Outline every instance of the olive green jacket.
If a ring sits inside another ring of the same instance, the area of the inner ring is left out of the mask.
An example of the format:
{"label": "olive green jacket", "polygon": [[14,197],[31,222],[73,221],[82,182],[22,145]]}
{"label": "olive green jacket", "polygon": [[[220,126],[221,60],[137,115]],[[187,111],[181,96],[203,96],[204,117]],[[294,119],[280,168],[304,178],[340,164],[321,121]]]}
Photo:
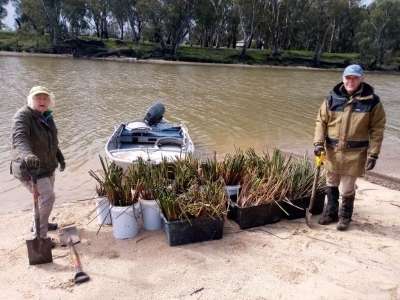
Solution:
{"label": "olive green jacket", "polygon": [[12,150],[11,173],[17,178],[21,180],[27,181],[31,180],[30,176],[27,172],[25,166],[22,162],[25,156],[33,154],[40,159],[40,166],[38,178],[47,177],[53,174],[59,163],[64,162],[64,157],[58,146],[58,131],[54,121],[51,115],[45,121],[44,116],[26,105],[17,111],[12,120]]}
{"label": "olive green jacket", "polygon": [[351,96],[349,96],[344,88],[343,83],[339,83],[333,89],[322,104],[317,117],[314,140],[314,145],[324,145],[326,152],[324,163],[326,169],[337,174],[356,176],[360,176],[365,173],[366,160],[368,155],[379,155],[384,134],[386,119],[385,111],[378,96],[374,94],[373,88],[368,83],[362,83],[358,91]]}

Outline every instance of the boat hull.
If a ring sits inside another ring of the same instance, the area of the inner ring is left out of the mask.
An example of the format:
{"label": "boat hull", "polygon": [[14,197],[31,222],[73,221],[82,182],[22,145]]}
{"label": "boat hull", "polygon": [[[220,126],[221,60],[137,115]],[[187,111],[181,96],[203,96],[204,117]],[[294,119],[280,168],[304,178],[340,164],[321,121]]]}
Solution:
{"label": "boat hull", "polygon": [[139,121],[127,123],[121,123],[116,126],[115,130],[107,142],[105,149],[108,159],[127,169],[131,165],[137,163],[140,158],[154,164],[160,163],[164,159],[170,161],[177,158],[184,158],[187,154],[195,152],[194,146],[187,129],[183,123],[177,125],[175,124],[159,123],[149,127],[146,122]]}

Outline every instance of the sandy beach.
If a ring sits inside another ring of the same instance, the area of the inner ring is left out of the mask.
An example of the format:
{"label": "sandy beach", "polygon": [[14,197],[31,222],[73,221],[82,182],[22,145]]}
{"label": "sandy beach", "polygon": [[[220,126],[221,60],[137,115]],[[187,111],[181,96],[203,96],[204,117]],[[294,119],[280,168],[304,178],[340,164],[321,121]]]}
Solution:
{"label": "sandy beach", "polygon": [[[62,227],[73,225],[78,227],[81,240],[76,246],[85,272],[90,276],[90,281],[79,285],[73,284],[74,270],[68,248],[57,246],[53,251],[53,263],[33,266],[29,266],[25,242],[30,236],[28,225],[31,216],[29,212],[20,212],[3,215],[0,222],[1,252],[0,284],[2,288],[2,299],[233,299],[400,299],[400,218],[400,192],[359,179],[353,221],[347,232],[336,231],[336,225],[322,226],[317,224],[318,215],[312,217],[313,228],[308,228],[304,219],[284,220],[277,223],[243,230],[232,220],[226,220],[222,239],[179,246],[169,246],[163,229],[155,231],[140,230],[138,235],[132,239],[118,240],[114,238],[111,225],[98,229],[94,201],[79,201],[59,206],[54,209],[51,218]],[[58,232],[50,232],[50,236],[58,240]]]}

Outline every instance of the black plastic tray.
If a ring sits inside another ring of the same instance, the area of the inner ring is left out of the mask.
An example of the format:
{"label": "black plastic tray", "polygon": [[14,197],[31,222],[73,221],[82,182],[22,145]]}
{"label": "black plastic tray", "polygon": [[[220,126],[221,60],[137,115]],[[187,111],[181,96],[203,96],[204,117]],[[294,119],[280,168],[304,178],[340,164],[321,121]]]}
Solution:
{"label": "black plastic tray", "polygon": [[258,226],[275,223],[281,220],[282,212],[278,205],[274,202],[272,203],[259,205],[255,206],[245,207],[239,207],[236,202],[231,201],[229,210],[228,214],[228,218],[233,220],[238,224],[241,229],[245,229]]}
{"label": "black plastic tray", "polygon": [[[291,203],[303,209],[299,209],[285,202],[280,202],[280,204],[283,208],[289,215],[283,212],[283,216],[287,219],[292,220],[294,219],[305,218],[305,214],[306,210],[309,206],[311,197],[306,197],[290,200]],[[314,206],[309,212],[313,215],[317,215],[323,213],[326,192],[317,194],[315,199]]]}
{"label": "black plastic tray", "polygon": [[187,219],[175,221],[167,221],[165,217],[162,214],[162,218],[164,223],[164,230],[168,241],[170,246],[182,245],[191,243],[222,239],[221,238],[223,237],[224,217],[215,216],[214,218],[210,217],[204,217],[196,218],[188,220]]}

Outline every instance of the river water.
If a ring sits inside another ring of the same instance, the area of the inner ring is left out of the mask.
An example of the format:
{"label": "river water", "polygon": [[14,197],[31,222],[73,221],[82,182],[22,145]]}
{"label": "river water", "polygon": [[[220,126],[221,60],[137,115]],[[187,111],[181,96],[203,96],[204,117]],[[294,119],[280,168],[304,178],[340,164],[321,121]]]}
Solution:
{"label": "river water", "polygon": [[[10,152],[11,119],[15,112],[26,103],[26,96],[33,85],[44,85],[54,93],[56,100],[53,114],[59,130],[60,147],[66,158],[67,167],[63,173],[56,173],[56,186],[57,204],[90,198],[94,192],[94,182],[88,174],[89,169],[99,169],[99,155],[103,156],[105,143],[118,122],[143,118],[148,108],[156,102],[162,102],[166,106],[165,120],[172,122],[184,121],[197,149],[204,157],[216,151],[218,155],[234,152],[235,147],[244,150],[254,148],[259,154],[275,147],[298,154],[311,153],[315,121],[318,109],[328,91],[340,80],[342,71],[260,67],[248,67],[205,65],[187,65],[168,63],[147,63],[101,60],[80,60],[67,58],[0,56],[1,107],[0,114],[0,174],[0,193],[3,212],[29,209],[32,205],[30,195],[9,172]],[[387,114],[387,126],[383,150],[388,166],[395,158],[392,154],[398,151],[400,143],[400,77],[396,75],[376,73],[366,73],[366,81],[375,87],[375,91],[381,98]],[[397,174],[397,169],[392,171],[382,167],[382,172],[393,175]]]}

